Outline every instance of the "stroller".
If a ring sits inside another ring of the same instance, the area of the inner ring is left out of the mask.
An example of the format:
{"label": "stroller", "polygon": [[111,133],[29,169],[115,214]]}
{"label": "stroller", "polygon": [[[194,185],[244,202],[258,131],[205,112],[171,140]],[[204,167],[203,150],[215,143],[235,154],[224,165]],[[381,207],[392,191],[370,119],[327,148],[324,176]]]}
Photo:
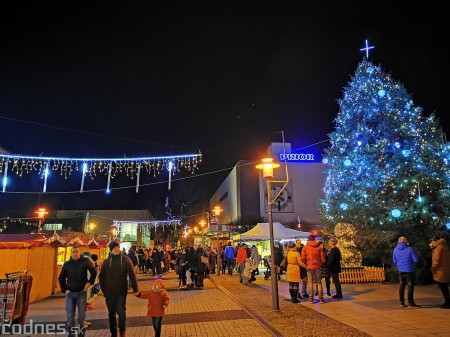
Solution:
{"label": "stroller", "polygon": [[268,262],[267,258],[263,258],[262,260],[265,268],[266,268],[266,271],[264,273],[264,279],[267,280],[268,280],[271,275],[271,269],[269,261]]}

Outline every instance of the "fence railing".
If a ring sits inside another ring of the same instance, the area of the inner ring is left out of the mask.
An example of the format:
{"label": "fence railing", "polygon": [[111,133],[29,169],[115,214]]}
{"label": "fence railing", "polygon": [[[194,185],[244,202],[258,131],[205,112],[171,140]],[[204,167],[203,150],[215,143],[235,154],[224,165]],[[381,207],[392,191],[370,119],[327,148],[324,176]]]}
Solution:
{"label": "fence railing", "polygon": [[377,282],[385,282],[385,275],[383,267],[369,267],[363,266],[365,267],[342,268],[339,278],[341,283]]}

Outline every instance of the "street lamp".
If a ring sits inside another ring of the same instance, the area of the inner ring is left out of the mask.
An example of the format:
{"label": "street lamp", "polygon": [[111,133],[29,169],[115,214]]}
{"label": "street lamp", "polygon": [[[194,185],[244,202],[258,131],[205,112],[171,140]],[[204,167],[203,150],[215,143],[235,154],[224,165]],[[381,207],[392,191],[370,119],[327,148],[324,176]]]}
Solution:
{"label": "street lamp", "polygon": [[213,210],[212,211],[213,218],[216,223],[217,229],[217,275],[220,276],[220,263],[221,265],[220,257],[219,246],[220,246],[219,242],[219,238],[221,230],[221,226],[219,223],[219,218],[220,214],[223,210],[219,207],[221,206],[215,206]]}
{"label": "street lamp", "polygon": [[48,213],[45,208],[39,208],[38,211],[34,212],[36,213],[39,220],[38,225],[38,233],[41,234],[42,232],[42,224],[45,218],[45,214],[46,216]]}
{"label": "street lamp", "polygon": [[202,243],[202,247],[204,244],[204,229],[206,225],[206,222],[203,220],[202,219],[199,223],[199,224],[201,227]]}
{"label": "street lamp", "polygon": [[96,224],[94,223],[90,223],[89,225],[89,229],[91,233],[92,240],[94,240],[94,230],[96,226]]}
{"label": "street lamp", "polygon": [[[288,175],[287,164],[286,167],[286,180],[273,180],[273,169],[280,167],[280,164],[273,162],[273,158],[263,158],[260,164],[256,166],[257,169],[261,169],[263,174],[263,178],[267,180],[267,194],[268,204],[269,220],[270,238],[271,260],[271,275],[272,297],[272,307],[273,311],[279,311],[278,283],[277,279],[277,275],[275,263],[274,241],[273,218],[273,213],[272,208],[275,201],[280,195],[286,187],[289,181]],[[283,185],[276,195],[273,196],[271,186],[272,183],[283,183]]]}

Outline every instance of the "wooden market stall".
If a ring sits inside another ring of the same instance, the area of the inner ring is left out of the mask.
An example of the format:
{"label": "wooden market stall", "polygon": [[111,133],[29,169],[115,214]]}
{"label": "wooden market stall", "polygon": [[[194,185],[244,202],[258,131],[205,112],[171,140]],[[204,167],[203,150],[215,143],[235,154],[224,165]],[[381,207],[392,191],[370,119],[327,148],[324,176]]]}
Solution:
{"label": "wooden market stall", "polygon": [[101,264],[104,259],[107,258],[108,251],[107,246],[108,242],[103,240],[98,242],[94,239],[85,236],[84,233],[76,233],[74,232],[60,237],[56,232],[44,242],[55,248],[57,255],[54,266],[55,268],[54,277],[52,281],[54,294],[55,293],[60,291],[59,283],[57,279],[59,275],[64,262],[70,259],[71,253],[71,248],[75,246],[80,246],[81,253],[88,252],[92,254],[97,254],[98,258],[98,263]]}
{"label": "wooden market stall", "polygon": [[45,237],[39,234],[0,234],[0,278],[4,278],[6,274],[14,272],[18,270],[27,270],[28,275],[32,276],[33,281],[29,298],[30,303],[50,296],[53,292],[52,280],[55,276],[54,260],[56,262],[56,251],[54,247],[44,243]]}

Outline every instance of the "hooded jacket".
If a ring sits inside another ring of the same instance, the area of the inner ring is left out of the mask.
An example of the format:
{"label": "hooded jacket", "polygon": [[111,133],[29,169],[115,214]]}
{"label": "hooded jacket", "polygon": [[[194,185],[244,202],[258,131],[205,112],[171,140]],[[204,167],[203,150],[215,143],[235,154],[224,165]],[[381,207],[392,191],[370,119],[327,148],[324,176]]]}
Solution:
{"label": "hooded jacket", "polygon": [[446,283],[450,281],[450,250],[444,238],[434,241],[431,244],[433,250],[432,253],[432,265],[431,269],[434,280],[441,283]]}
{"label": "hooded jacket", "polygon": [[163,317],[165,314],[165,308],[169,304],[170,300],[168,293],[163,284],[154,284],[151,291],[146,292],[139,295],[140,298],[144,299],[148,299],[147,312],[147,316],[152,317]]}
{"label": "hooded jacket", "polygon": [[397,268],[399,272],[415,272],[415,266],[419,261],[417,256],[413,249],[405,242],[398,242],[398,243],[393,252],[393,262]]}
{"label": "hooded jacket", "polygon": [[319,243],[315,241],[309,240],[306,244],[302,249],[301,257],[303,261],[306,265],[307,270],[317,269],[321,269],[322,264],[325,262],[325,255],[323,250]]}
{"label": "hooded jacket", "polygon": [[100,285],[105,297],[109,297],[126,296],[128,291],[128,281],[127,276],[129,277],[133,291],[134,292],[138,292],[138,286],[136,277],[131,260],[124,254],[121,253],[116,255],[112,254],[103,262],[99,276]]}

